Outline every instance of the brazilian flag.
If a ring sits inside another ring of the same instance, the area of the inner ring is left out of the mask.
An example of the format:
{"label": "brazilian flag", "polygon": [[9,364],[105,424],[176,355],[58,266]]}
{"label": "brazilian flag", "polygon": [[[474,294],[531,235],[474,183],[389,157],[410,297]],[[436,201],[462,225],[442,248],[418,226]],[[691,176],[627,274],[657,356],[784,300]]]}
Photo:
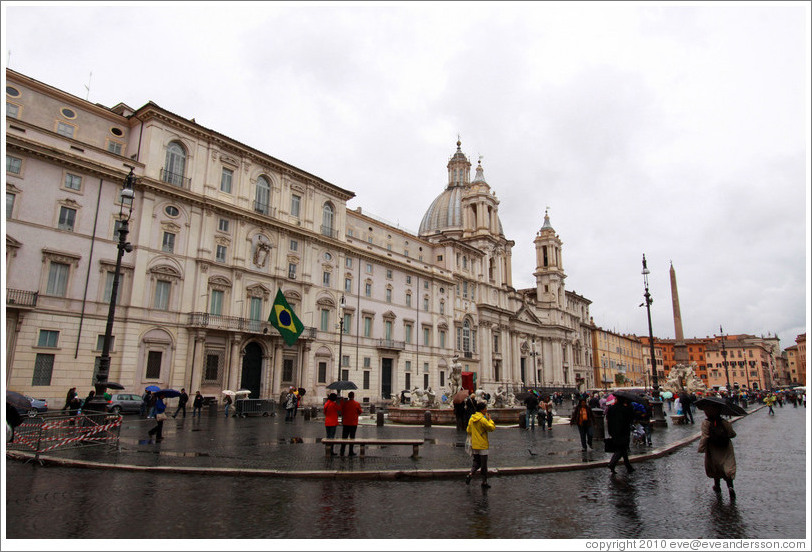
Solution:
{"label": "brazilian flag", "polygon": [[303,331],[304,327],[287,302],[280,288],[279,289],[272,307],[268,322],[277,329],[288,346],[292,346]]}

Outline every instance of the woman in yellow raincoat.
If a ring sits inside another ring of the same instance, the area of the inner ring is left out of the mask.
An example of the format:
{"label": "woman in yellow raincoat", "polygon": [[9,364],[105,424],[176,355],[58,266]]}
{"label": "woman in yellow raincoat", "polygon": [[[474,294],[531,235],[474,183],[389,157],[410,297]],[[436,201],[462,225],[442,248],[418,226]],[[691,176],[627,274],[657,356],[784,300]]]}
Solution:
{"label": "woman in yellow raincoat", "polygon": [[466,484],[469,484],[474,474],[481,468],[482,480],[482,488],[489,488],[490,486],[487,482],[487,464],[489,448],[489,442],[488,433],[495,429],[495,424],[492,420],[487,412],[487,404],[484,402],[479,402],[476,406],[476,411],[471,417],[467,426],[467,432],[471,437],[471,443],[473,462],[472,470],[466,477]]}

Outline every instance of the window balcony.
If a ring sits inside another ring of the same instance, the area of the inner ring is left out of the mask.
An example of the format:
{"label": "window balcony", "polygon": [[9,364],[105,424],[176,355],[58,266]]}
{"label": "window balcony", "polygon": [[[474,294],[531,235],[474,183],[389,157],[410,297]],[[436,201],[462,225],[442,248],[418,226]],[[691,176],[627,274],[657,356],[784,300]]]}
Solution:
{"label": "window balcony", "polygon": [[338,231],[330,226],[326,226],[322,225],[320,229],[322,235],[336,239],[338,238]]}
{"label": "window balcony", "polygon": [[[279,332],[268,322],[261,320],[253,320],[240,317],[218,315],[202,312],[193,312],[188,314],[188,327],[203,328],[212,330],[235,331],[259,334],[265,334],[275,336],[279,336]],[[316,329],[312,327],[305,327],[300,337],[306,339],[315,339],[316,335]]]}
{"label": "window balcony", "polygon": [[38,292],[12,289],[7,289],[7,301],[6,299],[7,306],[14,308],[27,308],[32,309],[37,306]]}
{"label": "window balcony", "polygon": [[276,217],[276,208],[271,207],[269,203],[263,202],[259,202],[255,200],[253,202],[253,208],[255,212],[268,216],[272,217]]}
{"label": "window balcony", "polygon": [[186,178],[181,174],[170,172],[165,169],[161,169],[161,180],[164,182],[186,189],[190,189],[191,178]]}
{"label": "window balcony", "polygon": [[397,351],[403,351],[405,348],[405,341],[397,341],[385,339],[378,339],[375,344],[376,348],[384,350]]}

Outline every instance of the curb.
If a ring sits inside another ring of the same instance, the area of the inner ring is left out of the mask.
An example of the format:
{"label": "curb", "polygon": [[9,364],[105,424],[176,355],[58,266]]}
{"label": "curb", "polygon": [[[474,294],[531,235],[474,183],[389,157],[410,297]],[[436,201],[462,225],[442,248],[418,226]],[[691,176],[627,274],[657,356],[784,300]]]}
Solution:
{"label": "curb", "polygon": [[[309,479],[328,479],[383,480],[391,481],[454,478],[461,477],[470,471],[470,467],[460,468],[426,469],[416,470],[383,470],[352,472],[336,470],[280,470],[244,468],[228,468],[165,466],[141,466],[129,464],[116,464],[60,458],[47,455],[40,455],[38,460],[40,464],[83,469],[106,469],[138,472],[197,475],[265,477],[270,478],[279,477]],[[502,476],[563,472],[608,467],[609,460],[535,466],[494,468],[489,470],[489,475]],[[638,463],[664,457],[701,438],[700,432],[678,440],[664,447],[642,454],[629,456],[630,463]],[[7,458],[27,462],[35,459],[35,454],[17,451],[6,451]],[[743,416],[731,419],[732,424],[743,418]],[[762,406],[748,413],[748,415],[761,410]]]}

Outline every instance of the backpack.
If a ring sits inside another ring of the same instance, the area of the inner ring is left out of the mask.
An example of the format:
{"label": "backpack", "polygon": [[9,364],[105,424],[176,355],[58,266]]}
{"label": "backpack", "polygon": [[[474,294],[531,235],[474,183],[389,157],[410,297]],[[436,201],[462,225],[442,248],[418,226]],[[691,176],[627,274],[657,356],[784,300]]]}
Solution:
{"label": "backpack", "polygon": [[712,420],[710,423],[710,428],[709,443],[717,447],[724,448],[729,444],[730,440],[726,427],[723,424],[721,420]]}

